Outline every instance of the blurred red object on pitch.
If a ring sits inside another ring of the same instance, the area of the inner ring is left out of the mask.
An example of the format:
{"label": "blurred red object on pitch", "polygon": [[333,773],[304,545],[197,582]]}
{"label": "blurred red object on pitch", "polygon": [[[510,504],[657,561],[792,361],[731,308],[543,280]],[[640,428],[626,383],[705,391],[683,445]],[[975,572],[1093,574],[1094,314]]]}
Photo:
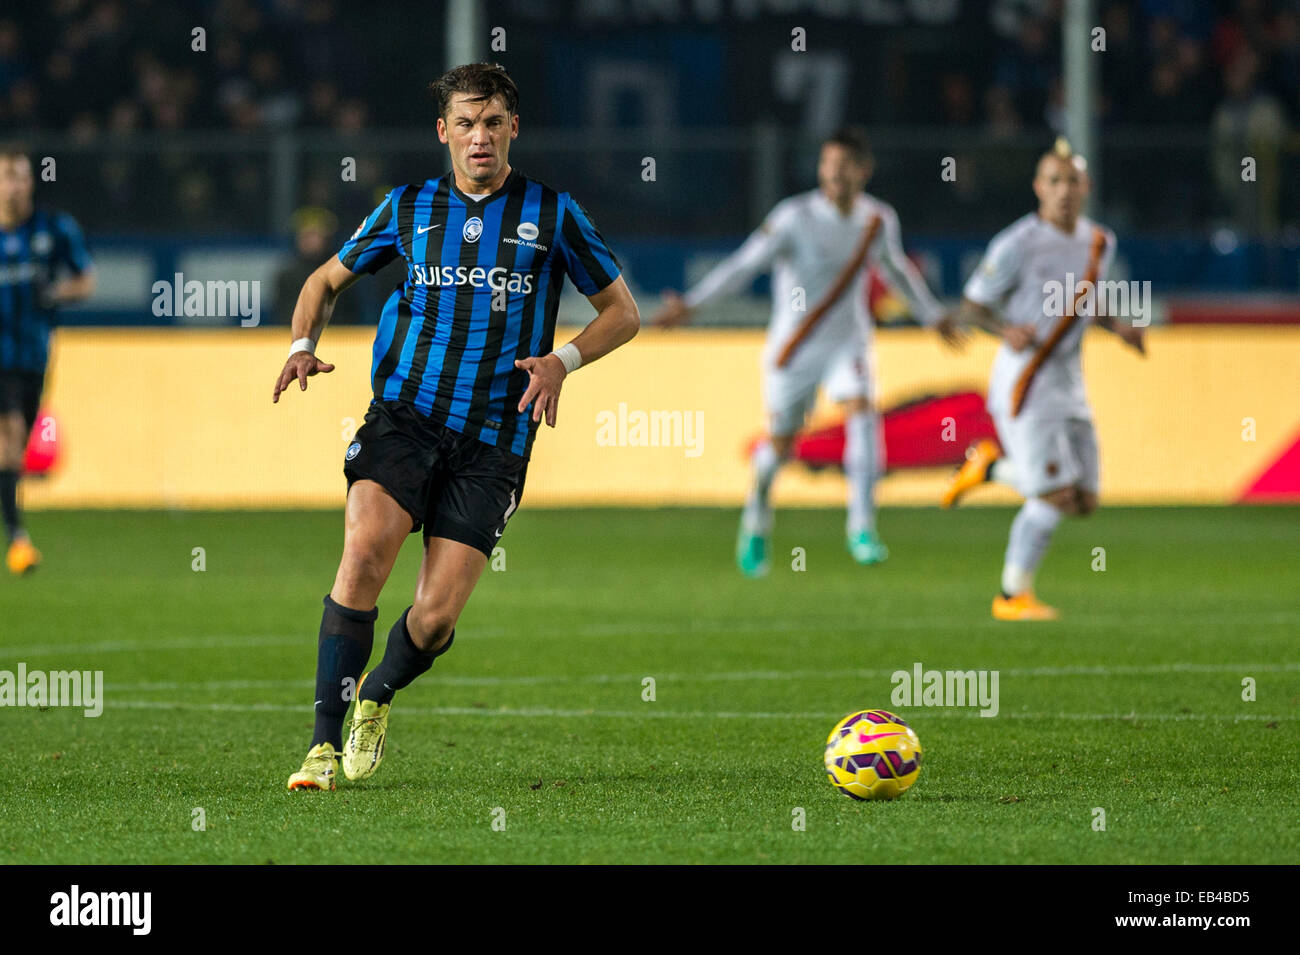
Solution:
{"label": "blurred red object on pitch", "polygon": [[47,410],[42,409],[37,416],[26,449],[23,468],[25,474],[37,475],[49,473],[56,465],[59,457],[58,430],[57,419]]}
{"label": "blurred red object on pitch", "polygon": [[[885,448],[886,470],[958,466],[964,461],[966,448],[983,437],[997,440],[996,429],[985,408],[985,397],[974,390],[940,395],[929,395],[908,401],[883,412],[883,441]],[[795,440],[791,458],[814,470],[842,467],[845,439],[843,421],[829,426],[801,433]],[[756,438],[747,445],[749,454],[762,438]]]}

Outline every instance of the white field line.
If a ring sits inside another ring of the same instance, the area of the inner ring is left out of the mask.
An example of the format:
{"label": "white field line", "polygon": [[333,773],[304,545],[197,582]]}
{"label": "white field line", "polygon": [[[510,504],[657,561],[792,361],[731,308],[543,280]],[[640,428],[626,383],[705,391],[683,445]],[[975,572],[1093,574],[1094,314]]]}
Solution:
{"label": "white field line", "polygon": [[[648,704],[644,708],[631,710],[564,709],[542,707],[499,708],[402,706],[402,712],[412,715],[566,718],[666,719],[741,719],[834,720],[843,714],[836,712],[791,712],[672,711]],[[1281,721],[1288,717],[1272,715],[1092,713],[1051,713],[1022,711],[999,714],[998,718],[1095,721],[1120,720],[1137,722],[1262,721]],[[176,701],[117,701],[106,700],[109,709],[182,710],[217,712],[281,712],[310,715],[311,705],[211,703],[195,703]],[[979,710],[972,708],[925,708],[924,716],[979,718]],[[918,708],[898,708],[905,713],[915,713]]]}
{"label": "white field line", "polygon": [[[665,637],[736,633],[817,633],[839,630],[866,636],[908,631],[969,634],[974,629],[1008,635],[1015,634],[1051,635],[1052,628],[1015,627],[980,616],[973,618],[956,614],[932,619],[905,618],[892,620],[867,616],[831,618],[700,621],[621,621],[617,623],[530,627],[525,637]],[[239,647],[315,646],[316,634],[305,629],[300,634],[195,636],[89,642],[52,641],[36,645],[10,647],[0,644],[0,661],[30,657],[87,653],[186,651],[217,651]],[[1287,611],[1202,613],[1194,610],[1178,617],[1194,630],[1210,624],[1285,624],[1300,622],[1300,611]],[[1092,629],[1111,628],[1133,635],[1145,625],[1168,623],[1172,615],[1089,614],[1069,619],[1069,626]],[[519,637],[519,628],[488,626],[466,628],[465,639]]]}
{"label": "white field line", "polygon": [[[647,676],[654,676],[656,683],[727,682],[745,682],[829,679],[833,680],[887,678],[898,670],[882,669],[839,670],[764,670],[662,675],[656,673],[513,676],[425,676],[417,685],[421,687],[448,686],[514,686],[564,684],[638,684]],[[1249,675],[1261,672],[1300,672],[1300,662],[1259,664],[1173,664],[1012,668],[998,670],[1000,677],[1145,676],[1175,674],[1208,674],[1227,673]],[[313,686],[312,680],[297,679],[203,681],[171,681],[107,684],[108,691],[221,690],[303,688]],[[911,668],[901,668],[911,675]]]}

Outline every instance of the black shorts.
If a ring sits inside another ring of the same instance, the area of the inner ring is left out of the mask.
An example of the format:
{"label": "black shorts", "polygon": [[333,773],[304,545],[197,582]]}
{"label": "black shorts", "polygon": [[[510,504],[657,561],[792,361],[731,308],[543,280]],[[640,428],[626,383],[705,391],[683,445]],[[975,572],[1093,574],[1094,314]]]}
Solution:
{"label": "black shorts", "polygon": [[406,402],[374,400],[345,455],[344,471],[349,489],[356,480],[371,479],[383,487],[413,518],[412,534],[424,527],[424,538],[441,537],[467,544],[490,556],[522,496],[528,460],[431,421]]}
{"label": "black shorts", "polygon": [[38,415],[45,377],[44,372],[39,372],[0,370],[0,414],[7,414],[16,411],[21,412],[24,418],[26,430],[30,432]]}

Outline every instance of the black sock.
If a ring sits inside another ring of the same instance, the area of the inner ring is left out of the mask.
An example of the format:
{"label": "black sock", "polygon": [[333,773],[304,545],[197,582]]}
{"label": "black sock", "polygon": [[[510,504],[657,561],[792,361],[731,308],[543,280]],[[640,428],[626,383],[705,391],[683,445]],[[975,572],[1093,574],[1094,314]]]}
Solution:
{"label": "black sock", "polygon": [[326,595],[320,628],[316,682],[315,725],[312,746],[327,742],[332,743],[336,751],[342,751],[342,729],[352,692],[368,661],[373,647],[374,623],[378,615],[378,607],[368,611],[360,611],[341,606]]}
{"label": "black sock", "polygon": [[407,626],[408,607],[399,618],[390,631],[385,652],[380,664],[369,673],[359,694],[360,699],[376,701],[381,704],[389,704],[397,690],[404,688],[429,669],[437,657],[449,650],[454,640],[454,629],[444,645],[436,651],[422,651],[413,644]]}
{"label": "black sock", "polygon": [[17,486],[19,478],[19,472],[10,470],[0,470],[0,509],[8,539],[12,542],[22,530],[17,503]]}

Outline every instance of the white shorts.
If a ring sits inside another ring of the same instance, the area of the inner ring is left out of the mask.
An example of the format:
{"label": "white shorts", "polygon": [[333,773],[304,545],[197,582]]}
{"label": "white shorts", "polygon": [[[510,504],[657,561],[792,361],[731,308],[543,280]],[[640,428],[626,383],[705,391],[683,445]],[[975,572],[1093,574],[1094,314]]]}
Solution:
{"label": "white shorts", "polygon": [[764,391],[766,406],[770,416],[771,434],[783,436],[792,435],[801,428],[807,415],[814,405],[818,386],[823,388],[829,401],[840,402],[856,398],[873,399],[873,370],[866,350],[840,349],[824,357],[813,355],[796,355],[795,360],[785,368],[776,368],[769,364],[764,365]]}
{"label": "white shorts", "polygon": [[1077,487],[1095,494],[1099,491],[1099,457],[1094,425],[1091,420],[1078,418],[1038,418],[1023,415],[1015,418],[999,413],[995,418],[995,424],[1004,450],[1013,463],[1017,489],[1026,498],[1040,496],[1065,487]]}

